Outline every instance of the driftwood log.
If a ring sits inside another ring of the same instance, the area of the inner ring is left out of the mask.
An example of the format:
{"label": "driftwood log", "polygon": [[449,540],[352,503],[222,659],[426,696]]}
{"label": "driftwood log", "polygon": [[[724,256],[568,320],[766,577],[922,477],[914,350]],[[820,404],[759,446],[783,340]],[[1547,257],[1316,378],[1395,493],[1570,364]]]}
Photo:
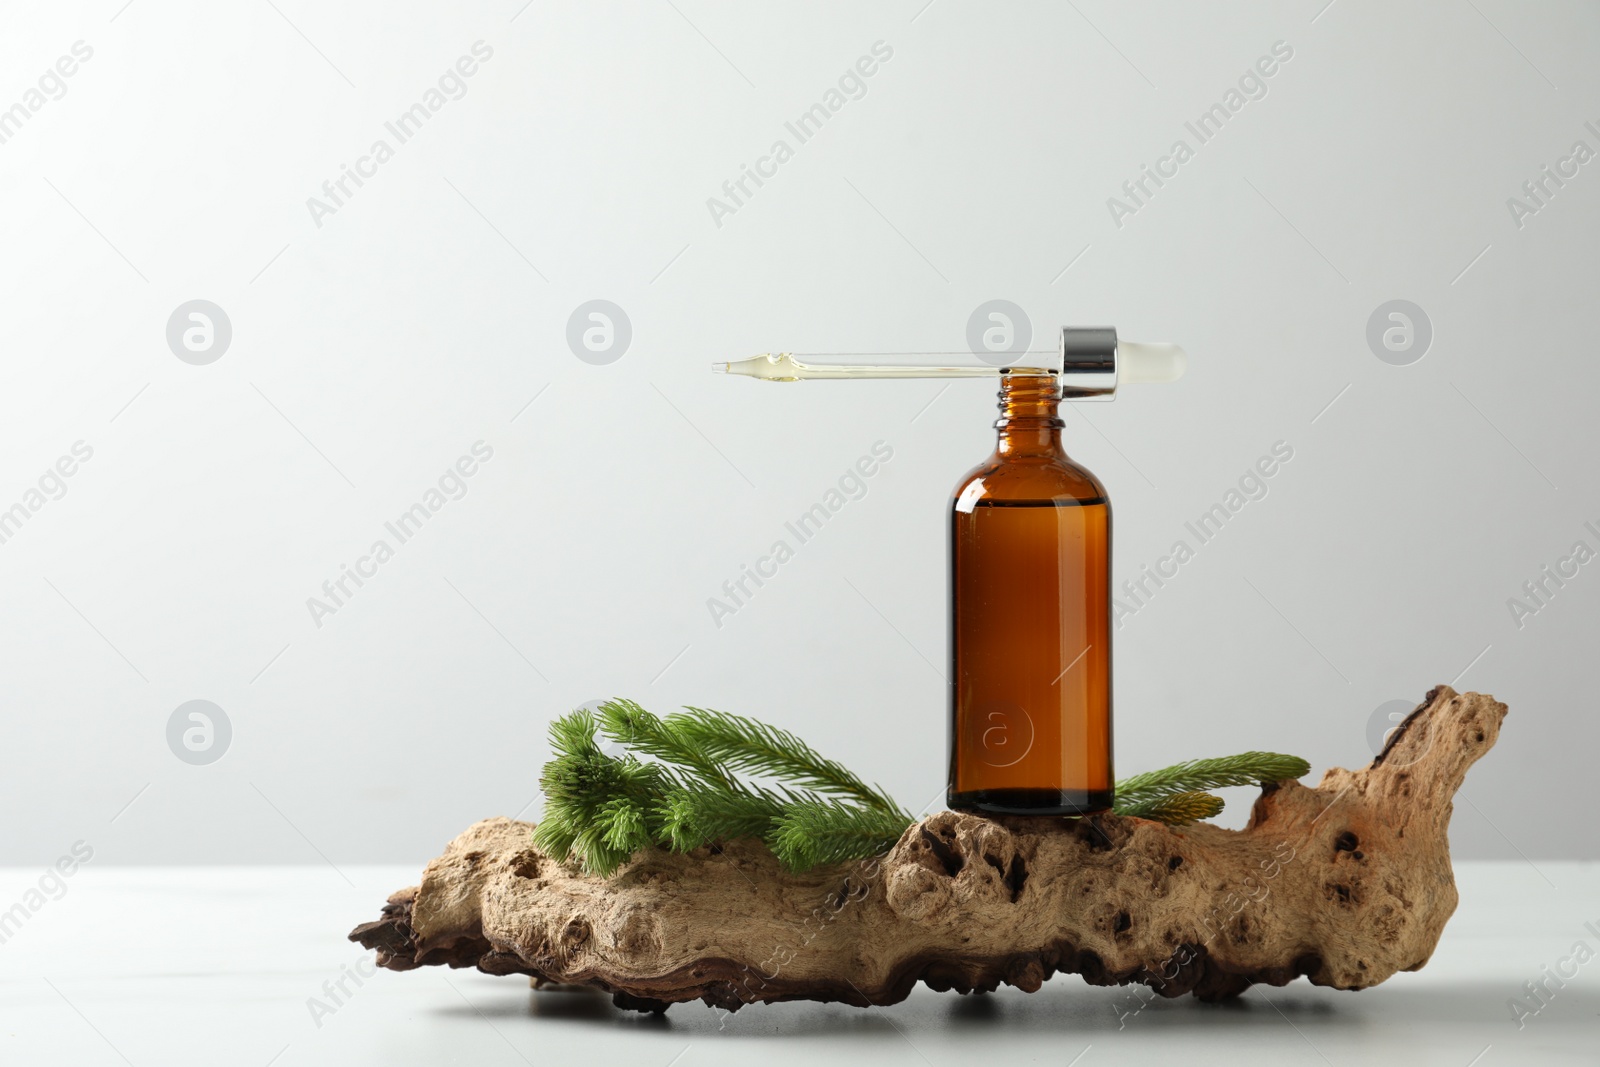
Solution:
{"label": "driftwood log", "polygon": [[1435,688],[1392,735],[1383,751],[1363,770],[1330,769],[1315,789],[1290,781],[1265,786],[1241,832],[1204,824],[1176,828],[1136,818],[989,818],[944,811],[913,825],[883,858],[787,873],[759,842],[736,841],[686,854],[643,852],[609,879],[587,876],[531,847],[532,824],[496,817],[469,827],[426,867],[420,885],[393,894],[379,919],[356,928],[349,937],[377,951],[378,964],[396,971],[437,964],[532,976],[535,984],[578,984],[608,991],[619,1006],[652,1011],[695,998],[731,1011],[749,1003],[804,999],[880,1005],[903,1000],[918,980],[937,990],[990,991],[1003,982],[1033,992],[1055,972],[1072,972],[1097,985],[1143,982],[1164,997],[1230,998],[1257,982],[1280,986],[1302,975],[1319,985],[1358,990],[1426,964],[1457,901],[1446,833],[1456,792],[1470,766],[1494,744],[1507,707],[1489,696]]}

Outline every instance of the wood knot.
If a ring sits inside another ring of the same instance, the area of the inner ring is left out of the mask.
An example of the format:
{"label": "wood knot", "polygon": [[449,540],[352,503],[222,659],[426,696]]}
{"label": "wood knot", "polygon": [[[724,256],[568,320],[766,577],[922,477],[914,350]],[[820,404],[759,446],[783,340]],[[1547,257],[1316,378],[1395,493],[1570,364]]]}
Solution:
{"label": "wood knot", "polygon": [[611,941],[619,952],[644,961],[650,961],[658,956],[662,946],[659,924],[651,912],[640,907],[628,906],[616,910],[608,917],[607,928]]}
{"label": "wood knot", "polygon": [[937,873],[925,866],[914,864],[904,864],[891,869],[886,884],[885,900],[892,911],[902,918],[915,922],[926,920],[949,905],[953,898],[951,879],[941,870]]}
{"label": "wood knot", "polygon": [[564,948],[569,952],[577,949],[588,941],[592,932],[589,922],[581,916],[576,916],[568,921],[561,934],[561,941]]}

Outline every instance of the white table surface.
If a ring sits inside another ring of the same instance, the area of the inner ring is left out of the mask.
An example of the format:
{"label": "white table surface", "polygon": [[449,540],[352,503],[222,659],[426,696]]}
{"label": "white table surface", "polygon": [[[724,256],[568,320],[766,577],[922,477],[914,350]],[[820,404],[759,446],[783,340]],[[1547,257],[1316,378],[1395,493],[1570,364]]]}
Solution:
{"label": "white table surface", "polygon": [[[1088,988],[1077,976],[1057,976],[1032,996],[1007,988],[983,998],[916,990],[906,1002],[881,1010],[805,1004],[750,1007],[727,1017],[699,1003],[676,1006],[660,1018],[616,1010],[599,994],[530,991],[525,979],[434,968],[366,977],[332,1013],[315,1020],[310,1003],[368,954],[344,938],[350,927],[373,918],[390,891],[413,883],[421,867],[121,868],[85,866],[0,946],[0,1065],[188,1064],[293,1067],[305,1064],[628,1064],[639,1067],[798,1062],[950,1065],[1028,1063],[1313,1064],[1399,1062],[1459,1067],[1538,1063],[1600,1064],[1600,938],[1584,924],[1600,929],[1600,863],[1459,863],[1461,903],[1428,967],[1360,993],[1337,992],[1298,982],[1283,988],[1254,988],[1231,1006],[1157,1000],[1130,1017],[1118,1018],[1138,1004],[1127,989]],[[1598,953],[1519,1029],[1507,1002],[1570,953],[1580,940]],[[0,910],[20,900],[42,871],[0,867]]]}

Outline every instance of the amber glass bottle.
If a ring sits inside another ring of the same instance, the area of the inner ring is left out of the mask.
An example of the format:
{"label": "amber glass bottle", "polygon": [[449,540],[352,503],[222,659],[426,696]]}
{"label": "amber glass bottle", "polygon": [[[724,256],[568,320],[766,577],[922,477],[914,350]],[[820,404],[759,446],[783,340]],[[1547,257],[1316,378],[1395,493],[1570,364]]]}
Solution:
{"label": "amber glass bottle", "polygon": [[950,808],[995,813],[1078,815],[1107,810],[1113,801],[1110,617],[1111,510],[1099,480],[1067,457],[1060,441],[1059,386],[1053,376],[1003,376],[996,453],[964,478],[955,491],[951,528]]}

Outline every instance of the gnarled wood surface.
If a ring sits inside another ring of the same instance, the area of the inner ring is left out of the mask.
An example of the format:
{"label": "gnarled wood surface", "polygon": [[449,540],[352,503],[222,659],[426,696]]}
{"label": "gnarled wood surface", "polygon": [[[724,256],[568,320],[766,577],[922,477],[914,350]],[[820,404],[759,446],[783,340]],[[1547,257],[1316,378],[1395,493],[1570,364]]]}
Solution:
{"label": "gnarled wood surface", "polygon": [[903,999],[919,979],[936,989],[993,990],[1002,981],[1032,992],[1055,972],[1076,972],[1095,985],[1143,981],[1164,996],[1229,997],[1258,981],[1280,986],[1302,974],[1318,984],[1357,990],[1426,964],[1457,901],[1446,836],[1454,798],[1468,768],[1494,744],[1507,707],[1488,696],[1440,687],[1430,692],[1368,768],[1331,769],[1314,790],[1293,781],[1265,786],[1242,832],[1201,824],[1177,829],[1137,818],[989,818],[944,811],[910,827],[887,856],[795,874],[783,870],[761,843],[742,840],[688,854],[644,852],[607,880],[585,875],[531,847],[532,824],[497,817],[470,826],[427,866],[420,885],[394,894],[379,919],[351,932],[391,970],[439,964],[603,988],[622,1006],[652,1011],[695,998],[730,1010],[752,1002],[809,999],[880,1005]]}

